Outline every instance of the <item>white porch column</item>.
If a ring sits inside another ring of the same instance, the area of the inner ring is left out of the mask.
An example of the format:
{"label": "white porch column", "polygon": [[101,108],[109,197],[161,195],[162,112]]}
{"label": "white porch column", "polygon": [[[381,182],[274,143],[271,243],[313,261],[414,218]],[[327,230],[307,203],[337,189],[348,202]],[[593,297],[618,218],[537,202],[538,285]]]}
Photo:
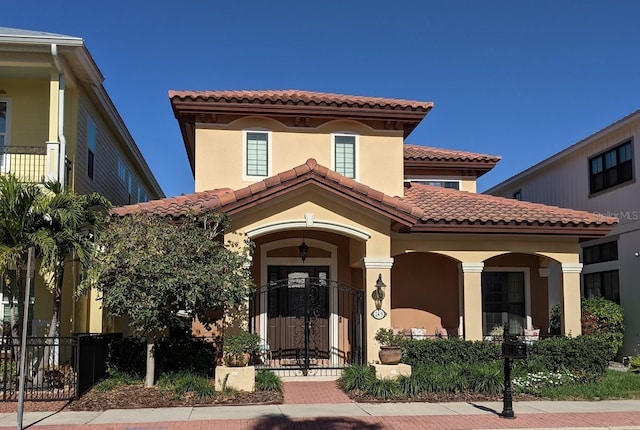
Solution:
{"label": "white porch column", "polygon": [[583,267],[583,263],[562,263],[562,287],[561,291],[562,295],[561,304],[562,309],[561,316],[561,329],[563,335],[577,336],[582,334],[581,329],[581,305],[580,282],[580,275]]}
{"label": "white porch column", "polygon": [[46,181],[59,181],[59,164],[63,157],[60,157],[60,144],[57,142],[46,142],[45,169],[44,175]]}
{"label": "white porch column", "polygon": [[462,273],[463,304],[464,338],[467,340],[482,340],[483,334],[482,305],[481,276],[484,266],[484,262],[462,262],[460,266]]}
{"label": "white porch column", "polygon": [[[365,324],[364,330],[366,341],[365,362],[369,363],[378,362],[378,357],[379,345],[374,339],[376,333],[379,328],[391,328],[391,269],[393,265],[393,258],[389,257],[366,257],[362,259],[362,265],[364,273],[364,318]],[[375,289],[375,285],[379,275],[381,275],[383,281],[386,285],[385,297],[382,301],[381,309],[387,314],[383,319],[377,319],[372,316],[372,312],[376,309],[374,299],[372,295]]]}

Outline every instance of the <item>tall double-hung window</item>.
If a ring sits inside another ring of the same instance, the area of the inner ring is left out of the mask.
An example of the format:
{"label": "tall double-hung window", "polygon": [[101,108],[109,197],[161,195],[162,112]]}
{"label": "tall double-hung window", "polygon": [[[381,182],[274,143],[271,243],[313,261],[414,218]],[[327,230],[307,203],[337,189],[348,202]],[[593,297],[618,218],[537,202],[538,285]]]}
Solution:
{"label": "tall double-hung window", "polygon": [[269,141],[270,133],[261,131],[245,131],[245,176],[268,176],[269,172]]}
{"label": "tall double-hung window", "polygon": [[339,173],[349,178],[356,178],[356,135],[333,135],[334,152],[334,170]]}

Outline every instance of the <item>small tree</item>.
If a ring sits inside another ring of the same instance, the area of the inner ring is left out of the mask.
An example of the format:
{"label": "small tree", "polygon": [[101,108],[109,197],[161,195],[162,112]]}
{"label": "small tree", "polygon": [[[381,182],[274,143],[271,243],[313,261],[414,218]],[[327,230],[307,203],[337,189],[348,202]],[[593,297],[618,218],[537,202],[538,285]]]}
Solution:
{"label": "small tree", "polygon": [[247,300],[252,280],[248,268],[250,253],[249,245],[225,244],[223,233],[229,225],[225,215],[214,213],[205,213],[197,216],[189,215],[177,221],[146,214],[111,219],[100,239],[99,248],[84,284],[85,288],[94,286],[103,294],[103,305],[110,314],[116,316],[127,316],[134,331],[147,339],[147,363],[145,384],[148,388],[154,384],[155,365],[153,348],[156,338],[186,315],[192,319],[196,316],[202,319],[209,309],[234,309]]}

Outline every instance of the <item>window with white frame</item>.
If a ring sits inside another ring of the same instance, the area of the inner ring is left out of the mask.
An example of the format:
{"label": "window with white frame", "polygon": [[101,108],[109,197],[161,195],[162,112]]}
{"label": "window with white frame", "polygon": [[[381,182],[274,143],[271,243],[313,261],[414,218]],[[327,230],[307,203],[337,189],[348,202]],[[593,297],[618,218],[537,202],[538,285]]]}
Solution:
{"label": "window with white frame", "polygon": [[10,103],[9,99],[0,99],[0,172],[5,173],[9,171],[9,155],[5,151],[4,147],[9,145],[9,137],[10,115]]}
{"label": "window with white frame", "polygon": [[334,170],[344,176],[355,179],[356,177],[356,156],[357,136],[353,135],[339,134],[334,134],[333,139]]}
{"label": "window with white frame", "polygon": [[95,122],[89,115],[87,118],[87,145],[88,149],[87,154],[87,174],[90,179],[94,179],[94,168],[96,148],[97,132],[97,127]]}
{"label": "window with white frame", "polygon": [[269,143],[270,133],[265,131],[245,131],[245,175],[250,177],[253,176],[268,176],[269,172]]}
{"label": "window with white frame", "polygon": [[119,158],[118,161],[118,176],[121,182],[124,183],[126,182],[127,170],[127,168],[123,160]]}

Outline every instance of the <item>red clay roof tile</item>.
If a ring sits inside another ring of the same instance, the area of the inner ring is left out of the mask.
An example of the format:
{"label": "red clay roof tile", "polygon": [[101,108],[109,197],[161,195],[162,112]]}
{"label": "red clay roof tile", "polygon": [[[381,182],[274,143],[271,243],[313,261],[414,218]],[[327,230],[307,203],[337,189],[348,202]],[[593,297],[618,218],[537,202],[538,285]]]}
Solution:
{"label": "red clay roof tile", "polygon": [[[288,188],[287,182],[299,178],[316,179],[330,187],[335,192],[362,204],[412,228],[427,225],[485,225],[491,228],[507,225],[524,226],[547,226],[552,229],[554,234],[569,234],[572,227],[609,229],[617,223],[617,219],[579,211],[460,191],[419,184],[407,184],[403,198],[393,197],[332,171],[310,159],[304,164],[277,175],[277,179],[268,178],[238,190],[221,189],[120,207],[112,210],[113,215],[122,216],[143,212],[166,216],[179,217],[190,211],[198,212],[198,208],[226,210],[231,205],[232,210],[242,210],[243,205],[250,205],[263,198],[270,198],[270,192],[280,192]],[[260,196],[254,195],[265,192]]]}
{"label": "red clay roof tile", "polygon": [[169,94],[170,99],[195,100],[203,100],[230,103],[245,103],[320,106],[375,108],[388,108],[404,110],[422,110],[427,111],[433,107],[433,102],[422,102],[411,100],[377,97],[371,97],[319,92],[296,90],[268,90],[246,91],[175,91],[171,90]]}
{"label": "red clay roof tile", "polygon": [[420,223],[477,223],[500,224],[512,223],[528,225],[592,226],[612,226],[617,223],[617,219],[581,211],[527,202],[487,195],[461,191],[420,184],[410,183],[405,189],[405,194],[402,200],[414,206],[421,208],[424,212],[420,219]]}
{"label": "red clay roof tile", "polygon": [[404,160],[418,160],[441,161],[479,161],[496,163],[501,160],[500,156],[491,155],[454,150],[439,148],[410,144],[404,144]]}

